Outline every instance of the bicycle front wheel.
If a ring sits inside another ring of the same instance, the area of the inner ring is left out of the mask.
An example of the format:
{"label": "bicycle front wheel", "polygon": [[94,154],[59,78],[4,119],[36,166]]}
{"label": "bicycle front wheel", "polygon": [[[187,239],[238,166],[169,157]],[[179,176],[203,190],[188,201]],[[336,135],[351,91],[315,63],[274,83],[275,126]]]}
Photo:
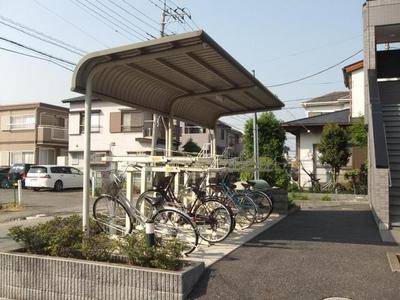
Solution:
{"label": "bicycle front wheel", "polygon": [[218,201],[214,200],[208,200],[200,204],[194,213],[194,218],[200,237],[206,241],[211,243],[215,243],[223,241],[230,234],[233,224],[233,218],[231,214],[229,209],[223,204]]}
{"label": "bicycle front wheel", "polygon": [[114,197],[108,196],[101,196],[94,201],[93,208],[93,217],[94,219],[102,230],[103,231],[110,234],[120,236],[124,236],[128,234],[132,231],[133,225],[133,217],[128,210],[119,199]]}
{"label": "bicycle front wheel", "polygon": [[190,218],[183,213],[179,211],[174,209],[166,208],[167,209],[162,209],[157,212],[152,219],[154,223],[154,232],[157,239],[162,243],[172,241],[176,241],[180,243],[183,247],[183,254],[187,255],[194,251],[198,244],[199,235],[195,226],[191,221]]}

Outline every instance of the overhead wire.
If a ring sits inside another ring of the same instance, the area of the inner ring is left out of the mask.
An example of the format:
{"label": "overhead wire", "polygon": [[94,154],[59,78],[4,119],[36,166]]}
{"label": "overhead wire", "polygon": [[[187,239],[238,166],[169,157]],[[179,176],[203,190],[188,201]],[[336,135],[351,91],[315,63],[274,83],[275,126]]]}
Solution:
{"label": "overhead wire", "polygon": [[[99,0],[94,0],[102,6],[107,10],[120,18],[126,22],[126,23],[125,23],[123,22],[119,19],[110,14],[106,11],[102,9],[89,0],[85,1],[89,3],[110,17],[124,25],[130,30],[143,38],[148,40],[148,38],[146,35],[150,36],[151,38],[155,38],[154,36],[131,21],[101,1]],[[126,24],[127,23],[131,25],[132,26],[130,26]],[[144,31],[144,34],[141,32],[140,31]]]}
{"label": "overhead wire", "polygon": [[[67,46],[63,46],[66,44],[54,38],[48,39],[49,36],[48,36],[44,34],[41,36],[37,34],[34,34],[22,29],[15,26],[7,23],[0,20],[0,24],[4,24],[3,25],[11,28],[32,37],[47,43],[58,47],[75,54],[81,56],[85,55],[87,53],[83,50],[77,51],[75,47],[72,49]],[[0,19],[5,20],[3,19],[8,19],[1,16],[0,15]],[[29,27],[23,26],[21,25],[22,28],[27,28]],[[36,31],[32,29],[28,29],[34,32]]]}
{"label": "overhead wire", "polygon": [[2,40],[17,46],[31,51],[39,54],[64,63],[71,65],[76,66],[76,64],[70,61],[55,56],[33,48],[20,43],[6,38],[0,36],[0,40]]}
{"label": "overhead wire", "polygon": [[[96,9],[91,8],[93,12],[94,12],[101,16],[105,19],[112,23],[119,28],[134,37],[140,40],[147,39],[144,35],[127,25],[125,24],[115,17],[89,0],[83,0],[87,3]],[[103,3],[97,0],[95,1],[99,3],[103,6],[106,7]],[[112,19],[113,21],[109,20],[108,18]],[[105,14],[108,17],[104,17]],[[103,13],[99,13],[99,12],[99,11]]]}
{"label": "overhead wire", "polygon": [[348,57],[333,65],[322,70],[307,76],[297,79],[290,81],[277,84],[275,84],[267,86],[268,88],[285,86],[288,85],[302,81],[316,76],[334,68],[338,66],[348,60],[354,57],[363,51],[362,49],[360,50]]}
{"label": "overhead wire", "polygon": [[[149,22],[144,21],[140,18],[139,18],[135,15],[123,7],[119,5],[119,4],[112,0],[108,0],[108,1],[128,14],[144,24],[150,27],[156,31],[158,32],[159,30],[159,28],[157,28],[151,24],[147,23]],[[157,38],[155,36],[145,31],[144,31],[146,34],[153,38]]]}
{"label": "overhead wire", "polygon": [[2,47],[0,47],[0,50],[2,50],[16,54],[28,57],[33,58],[40,60],[46,61],[54,64],[62,68],[70,71],[73,72],[73,70],[59,63],[48,58],[38,56],[34,55],[32,55],[14,50]]}
{"label": "overhead wire", "polygon": [[109,23],[106,22],[104,21],[104,17],[100,14],[96,13],[96,15],[93,10],[85,4],[83,3],[79,0],[70,0],[71,4],[72,3],[80,9],[83,9],[86,13],[90,15],[94,18],[113,31],[117,33],[128,40],[131,41],[131,37],[128,36],[119,30],[115,28],[111,25],[108,23],[114,24],[113,23],[113,22],[108,20]]}
{"label": "overhead wire", "polygon": [[37,0],[34,0],[34,2],[47,11],[51,14],[52,14],[59,18],[76,29],[83,34],[100,44],[105,47],[109,48],[109,46],[98,39],[93,35],[89,33],[84,30],[79,26],[78,26],[66,18],[65,18],[61,15],[57,13],[42,3]]}
{"label": "overhead wire", "polygon": [[157,25],[159,25],[159,22],[153,19],[146,14],[142,12],[142,11],[138,9],[129,2],[125,0],[122,0],[122,2],[126,4],[128,6],[136,11]]}

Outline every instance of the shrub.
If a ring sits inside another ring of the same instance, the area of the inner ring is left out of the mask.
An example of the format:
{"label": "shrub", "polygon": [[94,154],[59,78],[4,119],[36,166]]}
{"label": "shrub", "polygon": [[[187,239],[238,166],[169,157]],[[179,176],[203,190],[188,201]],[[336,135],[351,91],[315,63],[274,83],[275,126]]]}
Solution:
{"label": "shrub", "polygon": [[323,201],[331,201],[332,200],[330,196],[326,195],[325,195],[320,199]]}
{"label": "shrub", "polygon": [[117,250],[118,246],[117,242],[109,237],[106,233],[98,233],[100,234],[92,235],[89,237],[84,237],[82,242],[81,249],[81,253],[83,257],[89,260],[100,261],[110,261],[113,253]]}
{"label": "shrub", "polygon": [[302,201],[309,200],[308,196],[304,194],[293,192],[292,192],[288,194],[288,197],[289,201],[293,201],[298,200]]}
{"label": "shrub", "polygon": [[158,245],[157,247],[149,247],[146,242],[146,237],[143,232],[139,232],[130,235],[120,242],[120,250],[122,255],[127,256],[130,263],[138,266],[173,270],[177,270],[182,267],[182,260],[181,262],[183,248],[181,244],[175,241],[170,241],[161,245],[159,240],[156,241]]}
{"label": "shrub", "polygon": [[299,192],[300,190],[299,185],[297,183],[293,182],[290,182],[287,188],[288,193],[289,192]]}

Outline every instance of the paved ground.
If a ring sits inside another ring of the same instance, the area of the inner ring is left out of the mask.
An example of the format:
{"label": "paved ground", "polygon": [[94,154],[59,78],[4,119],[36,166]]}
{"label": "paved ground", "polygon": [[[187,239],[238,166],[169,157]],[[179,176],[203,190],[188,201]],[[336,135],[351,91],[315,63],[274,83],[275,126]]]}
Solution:
{"label": "paved ground", "polygon": [[[82,190],[72,189],[58,193],[50,191],[43,191],[35,192],[31,190],[23,189],[22,196],[23,210],[16,212],[0,212],[0,223],[8,222],[22,217],[33,216],[37,214],[56,215],[62,215],[76,213],[80,212],[82,208]],[[0,203],[13,201],[14,198],[13,194],[13,190],[5,189],[0,189]]]}
{"label": "paved ground", "polygon": [[328,297],[345,297],[353,299],[400,299],[400,273],[392,273],[386,257],[386,251],[400,251],[399,246],[385,245],[380,241],[379,234],[367,204],[353,203],[344,205],[331,207],[325,205],[314,209],[310,207],[289,217],[244,245],[215,264],[206,272],[190,296],[191,299],[321,299]]}

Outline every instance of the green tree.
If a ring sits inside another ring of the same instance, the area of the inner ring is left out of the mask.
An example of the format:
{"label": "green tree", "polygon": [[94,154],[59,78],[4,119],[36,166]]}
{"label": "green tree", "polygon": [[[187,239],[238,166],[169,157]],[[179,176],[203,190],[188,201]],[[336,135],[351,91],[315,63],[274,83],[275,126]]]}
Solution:
{"label": "green tree", "polygon": [[197,153],[201,151],[201,148],[190,138],[187,142],[183,147],[183,149],[185,152],[192,153]]}
{"label": "green tree", "polygon": [[[284,158],[285,143],[286,135],[280,120],[278,120],[272,112],[267,112],[260,115],[257,121],[259,132],[259,140],[260,172],[260,178],[266,180],[270,185],[287,188],[289,181],[288,173],[285,166],[286,162]],[[244,152],[246,159],[253,159],[253,120],[248,120],[245,125],[244,136]],[[240,175],[243,180],[253,178],[253,174],[249,172],[244,172]]]}
{"label": "green tree", "polygon": [[351,155],[349,151],[349,140],[347,132],[345,129],[336,124],[328,124],[323,127],[320,143],[318,149],[321,154],[320,159],[321,163],[328,164],[331,168],[332,173],[335,184],[337,183],[338,176],[342,167],[346,166],[348,162]]}
{"label": "green tree", "polygon": [[364,117],[362,116],[355,122],[349,127],[350,140],[352,144],[353,145],[359,147],[366,147],[368,142],[368,136],[367,127],[365,126]]}
{"label": "green tree", "polygon": [[[272,112],[267,112],[259,115],[257,122],[259,130],[259,153],[260,157],[268,157],[275,161],[281,162],[283,159],[284,145],[286,138],[285,130],[283,128],[280,120],[278,120]],[[253,120],[248,120],[245,125],[244,136],[244,145],[245,155],[247,159],[253,157]]]}

